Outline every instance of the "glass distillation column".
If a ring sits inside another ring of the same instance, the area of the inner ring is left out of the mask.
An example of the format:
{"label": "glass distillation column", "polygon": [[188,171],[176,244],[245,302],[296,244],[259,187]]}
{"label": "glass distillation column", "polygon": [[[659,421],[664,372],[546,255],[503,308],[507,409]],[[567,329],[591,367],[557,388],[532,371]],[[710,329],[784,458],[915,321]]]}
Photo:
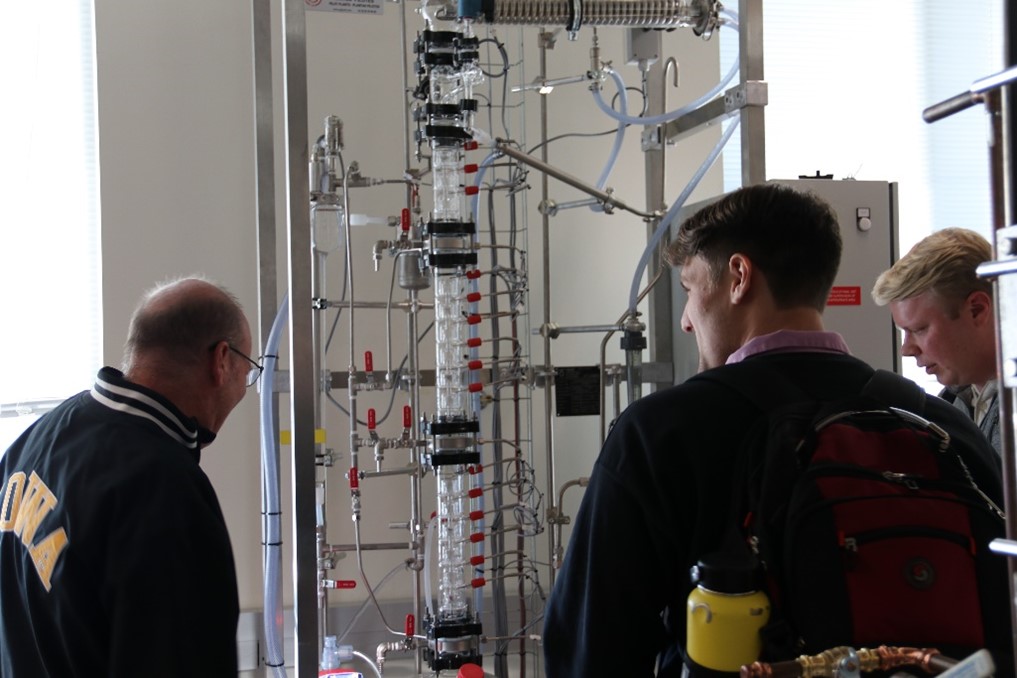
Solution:
{"label": "glass distillation column", "polygon": [[426,256],[434,292],[436,359],[436,411],[425,424],[431,465],[437,479],[436,543],[426,548],[437,548],[438,582],[437,606],[424,622],[429,644],[424,654],[433,670],[455,669],[466,663],[481,664],[480,643],[481,625],[473,604],[473,587],[479,584],[470,578],[474,544],[484,536],[473,533],[471,515],[473,465],[481,461],[478,446],[479,421],[472,409],[471,393],[480,385],[470,384],[469,350],[472,326],[479,322],[479,316],[470,313],[468,299],[470,280],[476,276],[477,255],[473,245],[476,226],[468,212],[464,182],[464,151],[475,146],[469,131],[477,104],[470,93],[483,76],[477,63],[478,39],[470,34],[470,22],[464,22],[464,32],[424,30],[415,42],[419,79],[418,98],[426,100],[418,109],[418,141],[430,147],[433,183],[433,211],[425,226]]}

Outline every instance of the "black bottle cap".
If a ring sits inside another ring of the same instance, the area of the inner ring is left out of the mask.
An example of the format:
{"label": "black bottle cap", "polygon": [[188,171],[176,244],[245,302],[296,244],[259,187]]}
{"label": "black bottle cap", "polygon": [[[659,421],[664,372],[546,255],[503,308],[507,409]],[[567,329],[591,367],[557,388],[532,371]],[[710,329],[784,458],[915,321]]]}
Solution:
{"label": "black bottle cap", "polygon": [[692,583],[714,592],[733,594],[749,593],[758,590],[759,564],[753,556],[738,555],[723,553],[714,553],[702,557],[690,571]]}

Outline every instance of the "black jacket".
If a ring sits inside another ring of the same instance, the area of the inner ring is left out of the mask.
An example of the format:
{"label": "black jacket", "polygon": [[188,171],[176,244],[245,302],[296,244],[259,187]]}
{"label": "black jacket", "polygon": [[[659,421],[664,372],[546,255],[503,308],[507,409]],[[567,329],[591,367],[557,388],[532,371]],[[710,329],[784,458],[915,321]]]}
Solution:
{"label": "black jacket", "polygon": [[237,676],[236,634],[239,609],[234,561],[225,522],[211,483],[198,465],[200,445],[213,437],[156,393],[129,382],[115,369],[100,370],[94,389],[72,397],[30,427],[0,458],[2,514],[0,518],[0,677],[13,678],[28,676]]}
{"label": "black jacket", "polygon": [[[651,677],[659,658],[658,676],[680,676],[685,635],[685,604],[690,589],[689,570],[699,556],[718,549],[728,525],[735,455],[747,431],[761,414],[749,401],[725,385],[696,379],[638,400],[626,409],[613,427],[598,458],[576,518],[566,556],[547,605],[544,630],[545,667],[548,678]],[[751,357],[748,361],[767,361],[816,400],[837,400],[858,394],[874,370],[852,356],[823,353],[774,353]],[[955,439],[978,485],[1001,506],[1002,494],[999,459],[971,421],[947,403],[929,395],[924,416],[945,428]],[[738,364],[716,369],[738,369]],[[1008,617],[998,621],[1009,627]]]}

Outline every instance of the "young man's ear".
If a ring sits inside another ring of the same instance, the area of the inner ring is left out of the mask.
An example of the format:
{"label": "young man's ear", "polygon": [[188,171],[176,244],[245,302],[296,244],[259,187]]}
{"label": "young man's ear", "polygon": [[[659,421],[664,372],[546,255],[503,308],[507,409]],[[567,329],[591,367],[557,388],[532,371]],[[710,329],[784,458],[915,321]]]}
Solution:
{"label": "young man's ear", "polygon": [[744,255],[739,253],[735,253],[728,259],[728,271],[731,276],[730,285],[730,298],[732,303],[739,303],[745,300],[747,295],[751,288],[753,281],[754,267],[752,261]]}

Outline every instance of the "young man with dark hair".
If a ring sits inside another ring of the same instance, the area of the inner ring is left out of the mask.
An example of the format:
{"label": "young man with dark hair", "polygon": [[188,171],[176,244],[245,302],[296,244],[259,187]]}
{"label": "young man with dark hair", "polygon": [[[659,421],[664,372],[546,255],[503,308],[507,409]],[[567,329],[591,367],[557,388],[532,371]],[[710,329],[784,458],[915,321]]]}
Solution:
{"label": "young man with dark hair", "polygon": [[[633,402],[614,424],[596,463],[574,524],[566,556],[546,608],[543,645],[548,678],[681,676],[686,644],[686,600],[692,588],[688,572],[702,555],[719,550],[732,520],[736,458],[749,431],[765,414],[742,394],[714,379],[694,378],[684,383]],[[824,330],[822,313],[840,262],[841,240],[836,216],[824,201],[782,185],[766,184],[743,188],[706,207],[684,222],[667,252],[670,264],[680,267],[681,283],[688,295],[680,326],[696,336],[702,370],[719,373],[749,369],[748,362],[775,370],[815,401],[834,401],[858,395],[875,370],[850,354],[840,335]],[[1002,494],[998,459],[970,421],[945,402],[930,396],[925,403],[925,416],[948,430],[977,484],[999,504]],[[1009,643],[1009,621],[1005,612],[999,622],[1004,644]]]}

